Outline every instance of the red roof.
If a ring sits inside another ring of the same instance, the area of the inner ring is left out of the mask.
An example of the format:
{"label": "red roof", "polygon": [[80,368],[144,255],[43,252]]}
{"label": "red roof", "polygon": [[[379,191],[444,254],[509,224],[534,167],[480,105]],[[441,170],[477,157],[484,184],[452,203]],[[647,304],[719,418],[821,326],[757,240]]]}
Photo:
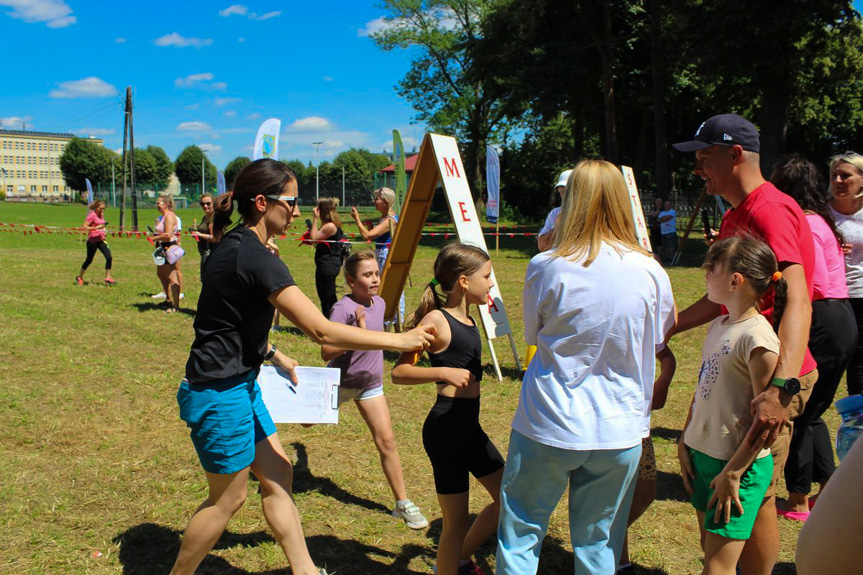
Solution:
{"label": "red roof", "polygon": [[[418,157],[418,153],[405,158],[405,169],[406,173],[411,173],[414,171]],[[396,165],[392,164],[380,170],[380,173],[395,173],[395,166]]]}

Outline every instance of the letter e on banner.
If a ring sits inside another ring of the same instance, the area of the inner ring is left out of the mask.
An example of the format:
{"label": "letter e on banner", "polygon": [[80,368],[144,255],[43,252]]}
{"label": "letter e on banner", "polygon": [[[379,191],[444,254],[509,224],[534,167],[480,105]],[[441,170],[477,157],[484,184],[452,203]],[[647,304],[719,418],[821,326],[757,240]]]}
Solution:
{"label": "letter e on banner", "polygon": [[465,202],[459,201],[458,204],[459,208],[463,221],[468,222],[472,220],[468,217],[468,211],[466,207],[465,206]]}
{"label": "letter e on banner", "polygon": [[446,177],[453,177],[461,178],[457,163],[455,158],[451,158],[444,157],[443,162],[445,167]]}

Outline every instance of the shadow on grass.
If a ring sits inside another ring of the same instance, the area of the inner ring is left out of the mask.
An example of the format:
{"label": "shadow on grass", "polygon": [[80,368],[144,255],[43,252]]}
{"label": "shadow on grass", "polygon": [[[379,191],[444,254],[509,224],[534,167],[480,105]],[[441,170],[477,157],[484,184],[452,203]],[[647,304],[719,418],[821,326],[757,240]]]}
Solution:
{"label": "shadow on grass", "polygon": [[681,434],[681,430],[660,427],[656,427],[651,429],[651,435],[655,438],[659,438],[665,440],[679,442]]}
{"label": "shadow on grass", "polygon": [[[137,302],[130,305],[136,308],[139,313],[144,313],[154,311],[164,312],[166,310],[164,303],[150,302]],[[196,310],[180,307],[179,309],[179,313],[194,317],[196,316]]]}
{"label": "shadow on grass", "polygon": [[304,332],[300,328],[290,325],[281,325],[279,326],[273,326],[272,330],[282,333],[300,336],[305,336]]}
{"label": "shadow on grass", "polygon": [[[355,574],[384,573],[418,575],[426,572],[412,570],[407,567],[414,558],[422,556],[433,562],[429,549],[411,544],[404,545],[398,554],[352,540],[346,540],[331,536],[318,535],[307,538],[307,544],[311,555],[317,564],[326,567],[329,572],[337,572],[342,575]],[[145,523],[133,527],[115,537],[112,541],[119,546],[119,559],[125,575],[149,575],[169,572],[180,548],[180,532],[157,524]],[[251,572],[234,566],[221,557],[209,554],[195,572],[200,575],[288,575],[292,572],[288,567],[258,572]],[[269,533],[259,531],[248,534],[238,534],[226,531],[216,544],[215,549],[225,549],[235,547],[254,547],[275,541]],[[371,557],[390,559],[389,566]]]}
{"label": "shadow on grass", "polygon": [[304,444],[297,442],[290,444],[296,451],[297,459],[294,465],[293,488],[293,493],[303,493],[311,491],[316,491],[321,494],[332,498],[345,504],[356,505],[372,511],[377,511],[389,514],[392,510],[381,503],[357,496],[347,491],[328,478],[314,476],[309,468],[307,450]]}
{"label": "shadow on grass", "polygon": [[657,471],[657,495],[655,499],[665,501],[675,501],[688,503],[690,498],[685,489],[682,478],[679,473],[670,473],[662,471]]}

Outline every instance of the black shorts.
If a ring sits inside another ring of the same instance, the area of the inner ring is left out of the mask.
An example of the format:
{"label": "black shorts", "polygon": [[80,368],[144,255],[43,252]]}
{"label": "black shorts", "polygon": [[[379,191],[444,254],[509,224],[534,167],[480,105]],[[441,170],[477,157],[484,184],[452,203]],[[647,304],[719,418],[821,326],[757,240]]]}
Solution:
{"label": "black shorts", "polygon": [[440,494],[454,494],[469,492],[469,473],[480,479],[504,467],[504,459],[479,424],[480,398],[452,398],[438,395],[437,400],[426,419],[423,428],[423,444],[432,465],[436,492]]}

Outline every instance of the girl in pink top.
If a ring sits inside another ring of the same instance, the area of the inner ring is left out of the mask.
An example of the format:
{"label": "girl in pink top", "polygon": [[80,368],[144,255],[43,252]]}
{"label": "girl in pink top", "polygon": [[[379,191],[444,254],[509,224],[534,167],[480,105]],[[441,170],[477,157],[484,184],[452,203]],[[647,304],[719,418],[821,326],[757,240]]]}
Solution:
{"label": "girl in pink top", "polygon": [[106,260],[105,269],[105,283],[110,286],[116,285],[111,275],[112,261],[112,254],[105,240],[107,223],[104,218],[105,203],[96,199],[89,207],[90,211],[82,227],[88,234],[86,245],[87,253],[86,258],[75,281],[76,285],[84,285],[83,277],[87,269],[93,260],[97,249],[102,253]]}
{"label": "girl in pink top", "polygon": [[857,345],[857,327],[846,283],[844,259],[841,246],[845,241],[827,204],[828,196],[827,187],[817,167],[801,157],[792,156],[781,159],[774,167],[771,182],[778,188],[793,198],[803,210],[811,228],[815,245],[815,269],[813,275],[815,290],[813,298],[809,348],[818,366],[818,379],[800,417],[794,420],[793,434],[785,470],[786,485],[789,492],[789,498],[785,505],[777,505],[777,512],[786,518],[803,521],[809,517],[809,494],[814,481],[823,487],[835,469],[832,443],[826,426],[821,416],[830,407],[839,384]]}

